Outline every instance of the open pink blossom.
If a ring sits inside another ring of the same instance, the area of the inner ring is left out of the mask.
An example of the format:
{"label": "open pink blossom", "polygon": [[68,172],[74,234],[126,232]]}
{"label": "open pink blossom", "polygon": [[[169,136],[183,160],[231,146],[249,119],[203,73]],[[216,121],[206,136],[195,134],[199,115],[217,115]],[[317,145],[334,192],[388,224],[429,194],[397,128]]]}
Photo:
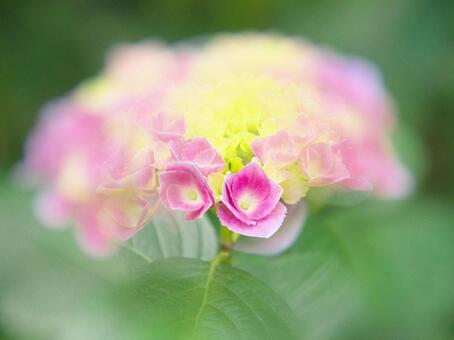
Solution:
{"label": "open pink blossom", "polygon": [[184,141],[177,139],[170,142],[170,149],[173,157],[178,161],[189,161],[194,162],[205,176],[211,173],[222,171],[225,167],[225,162],[219,154],[210,144],[205,138],[195,138],[187,141]]}
{"label": "open pink blossom", "polygon": [[267,238],[273,235],[283,223],[287,209],[279,200],[282,193],[282,188],[274,182],[269,179],[257,163],[253,162],[247,165],[239,172],[235,174],[229,174],[226,176],[222,192],[222,202],[218,209],[218,216],[222,224],[236,233],[248,236]]}
{"label": "open pink blossom", "polygon": [[209,209],[214,206],[215,202],[213,194],[208,184],[206,179],[196,165],[190,162],[179,161],[170,164],[166,167],[165,171],[161,172],[159,178],[160,183],[159,192],[160,198],[164,205],[173,210],[178,210],[186,212],[186,220],[193,220],[199,218]]}
{"label": "open pink blossom", "polygon": [[302,149],[300,156],[300,165],[303,172],[307,178],[309,186],[317,186],[333,184],[344,180],[350,177],[350,175],[342,160],[341,154],[336,145],[330,145],[326,143],[314,143],[308,145]]}

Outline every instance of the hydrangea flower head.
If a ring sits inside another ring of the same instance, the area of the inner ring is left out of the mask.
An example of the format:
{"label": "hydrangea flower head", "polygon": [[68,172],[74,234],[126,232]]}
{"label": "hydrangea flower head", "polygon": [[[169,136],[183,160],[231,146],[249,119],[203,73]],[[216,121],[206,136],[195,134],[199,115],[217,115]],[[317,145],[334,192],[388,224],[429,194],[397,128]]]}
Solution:
{"label": "hydrangea flower head", "polygon": [[24,164],[29,174],[43,183],[44,189],[36,206],[40,217],[48,223],[75,222],[81,243],[90,253],[103,254],[113,251],[115,241],[129,238],[146,224],[158,208],[184,212],[188,220],[200,218],[210,210],[216,212],[222,224],[234,232],[248,237],[267,238],[279,232],[289,208],[302,205],[307,193],[321,186],[334,191],[368,190],[382,198],[402,197],[411,189],[411,176],[394,154],[390,139],[395,120],[393,105],[375,68],[365,61],[341,56],[298,39],[264,34],[217,36],[201,45],[169,47],[150,42],[118,46],[109,56],[106,68],[96,77],[84,83],[68,96],[47,107],[39,124],[29,141]]}

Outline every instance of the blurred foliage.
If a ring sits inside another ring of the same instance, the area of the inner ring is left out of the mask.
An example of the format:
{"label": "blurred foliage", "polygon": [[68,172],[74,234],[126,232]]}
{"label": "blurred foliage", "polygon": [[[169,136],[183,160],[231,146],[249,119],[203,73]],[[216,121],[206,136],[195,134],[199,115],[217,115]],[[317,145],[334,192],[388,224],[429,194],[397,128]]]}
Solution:
{"label": "blurred foliage", "polygon": [[[299,337],[313,339],[454,339],[454,237],[452,200],[454,196],[454,135],[451,130],[454,125],[454,5],[452,1],[409,0],[329,1],[269,0],[105,1],[71,0],[62,1],[38,0],[19,1],[1,0],[0,6],[0,172],[10,169],[21,157],[24,140],[37,119],[38,110],[50,99],[64,95],[83,79],[93,76],[102,66],[106,51],[118,41],[135,41],[150,37],[171,42],[223,31],[268,30],[307,37],[317,43],[371,59],[383,71],[385,82],[399,109],[401,123],[395,141],[402,156],[418,179],[419,191],[410,199],[402,203],[367,201],[351,207],[326,207],[310,218],[300,239],[287,253],[271,258],[236,253],[232,263],[239,269],[227,270],[237,281],[238,292],[252,292],[255,286],[266,301],[250,296],[266,314],[291,308]],[[162,293],[171,298],[175,287],[196,287],[196,294],[186,294],[184,309],[180,309],[176,300],[155,311],[164,331],[180,335],[186,328],[171,329],[175,317],[168,308],[174,308],[188,320],[194,317],[192,301],[198,305],[203,284],[183,274],[194,266],[202,277],[206,276],[207,263],[195,262],[165,266],[166,261],[132,266],[130,261],[118,256],[105,260],[94,260],[81,254],[71,231],[50,232],[38,225],[32,214],[30,196],[3,179],[0,188],[0,339],[135,339],[155,326],[134,299],[123,298],[134,288],[146,293],[144,281],[157,288],[145,294],[151,299]],[[229,306],[229,301],[210,296],[213,306]],[[163,275],[167,275],[176,286],[159,286]],[[220,284],[216,287],[221,297],[227,294]]]}
{"label": "blurred foliage", "polygon": [[309,339],[449,339],[453,337],[454,299],[452,292],[454,285],[453,249],[454,231],[452,224],[454,215],[449,205],[435,200],[415,199],[400,204],[369,202],[358,207],[346,208],[331,208],[311,217],[302,236],[292,249],[279,257],[270,258],[237,255],[235,264],[249,271],[266,282],[287,300],[300,319],[301,331]]}
{"label": "blurred foliage", "polygon": [[215,257],[218,251],[218,237],[209,219],[206,215],[192,222],[186,221],[183,215],[163,209],[159,209],[148,224],[127,241],[122,243],[122,247],[126,249],[125,253],[138,257],[141,261],[152,262],[159,259],[174,257],[180,257],[193,258],[208,261]]}
{"label": "blurred foliage", "polygon": [[[454,214],[450,205],[438,199],[416,198],[401,203],[365,202],[355,207],[327,207],[309,219],[299,240],[290,250],[279,256],[268,257],[234,253],[233,265],[250,273],[224,267],[215,268],[210,286],[206,285],[209,269],[207,263],[196,260],[159,260],[151,264],[143,260],[140,266],[118,256],[98,261],[80,254],[71,229],[59,232],[50,232],[37,224],[30,210],[30,195],[3,181],[0,191],[0,232],[8,237],[0,237],[0,329],[12,339],[119,339],[141,339],[151,335],[152,339],[183,339],[192,328],[203,296],[207,292],[206,308],[201,316],[196,338],[226,338],[235,330],[228,318],[239,327],[242,338],[279,339],[295,325],[298,339],[452,339],[454,335],[454,267],[451,262],[454,257],[454,229],[452,225]],[[265,317],[266,324],[272,326],[271,333],[260,324],[260,317]],[[226,331],[219,337],[220,328]],[[284,338],[293,339],[288,333]]]}
{"label": "blurred foliage", "polygon": [[[265,284],[248,273],[231,266],[219,264],[216,260],[211,263],[185,258],[171,258],[157,261],[148,266],[147,272],[134,282],[116,292],[116,296],[121,296],[111,310],[120,310],[122,324],[133,330],[128,339],[142,340],[151,339],[226,339],[296,339],[294,315],[284,300]],[[131,313],[136,316],[130,319]]]}

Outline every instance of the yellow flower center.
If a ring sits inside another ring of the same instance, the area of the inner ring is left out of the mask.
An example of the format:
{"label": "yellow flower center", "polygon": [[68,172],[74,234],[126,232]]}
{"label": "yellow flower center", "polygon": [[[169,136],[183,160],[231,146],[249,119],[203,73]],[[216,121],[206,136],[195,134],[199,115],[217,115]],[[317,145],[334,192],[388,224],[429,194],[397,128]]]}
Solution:
{"label": "yellow flower center", "polygon": [[194,190],[192,190],[187,193],[187,198],[192,201],[196,201],[198,198],[198,193]]}
{"label": "yellow flower center", "polygon": [[286,85],[272,78],[264,76],[258,77],[247,75],[226,77],[209,83],[189,83],[181,89],[175,90],[170,96],[168,103],[170,111],[182,114],[187,124],[186,138],[205,137],[210,143],[219,152],[226,162],[230,171],[237,172],[252,159],[253,154],[250,143],[259,136],[268,136],[278,131],[279,122],[283,120],[289,121],[298,114],[299,93],[294,86]]}
{"label": "yellow flower center", "polygon": [[250,207],[251,204],[249,200],[245,199],[246,200],[242,200],[240,203],[240,208],[247,211]]}

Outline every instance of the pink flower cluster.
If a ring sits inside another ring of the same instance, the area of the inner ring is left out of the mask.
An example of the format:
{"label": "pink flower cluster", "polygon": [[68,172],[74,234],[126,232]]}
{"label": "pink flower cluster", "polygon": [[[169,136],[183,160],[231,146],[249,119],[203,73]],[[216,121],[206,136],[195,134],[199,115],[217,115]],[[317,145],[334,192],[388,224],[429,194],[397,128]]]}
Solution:
{"label": "pink flower cluster", "polygon": [[[83,247],[92,254],[101,255],[113,251],[116,241],[127,240],[148,222],[161,204],[168,209],[183,212],[187,220],[198,219],[211,209],[216,212],[221,223],[235,233],[251,237],[266,238],[279,235],[279,230],[285,222],[288,208],[301,200],[309,189],[323,186],[335,190],[370,190],[380,197],[391,198],[404,196],[410,190],[410,176],[393,153],[389,138],[394,122],[393,107],[374,68],[362,61],[344,58],[299,40],[259,35],[221,37],[201,48],[186,46],[173,49],[153,43],[144,43],[122,46],[112,52],[106,68],[99,76],[83,84],[67,97],[47,106],[37,127],[27,143],[24,165],[25,173],[43,187],[36,204],[37,215],[47,224],[53,227],[75,222],[78,237]],[[261,90],[260,81],[264,78],[295,100],[296,112],[263,118],[256,112],[280,105],[258,92],[245,99],[221,92],[206,97],[213,102],[213,117],[227,117],[231,122],[217,121],[206,128],[204,124],[212,121],[191,102],[175,105],[175,95],[188,88],[193,89],[196,98],[213,84],[225,84],[224,79],[237,79],[248,82],[250,78],[254,79],[249,88]],[[251,111],[250,116],[239,115],[235,113]],[[190,114],[198,119],[185,119]]]}

